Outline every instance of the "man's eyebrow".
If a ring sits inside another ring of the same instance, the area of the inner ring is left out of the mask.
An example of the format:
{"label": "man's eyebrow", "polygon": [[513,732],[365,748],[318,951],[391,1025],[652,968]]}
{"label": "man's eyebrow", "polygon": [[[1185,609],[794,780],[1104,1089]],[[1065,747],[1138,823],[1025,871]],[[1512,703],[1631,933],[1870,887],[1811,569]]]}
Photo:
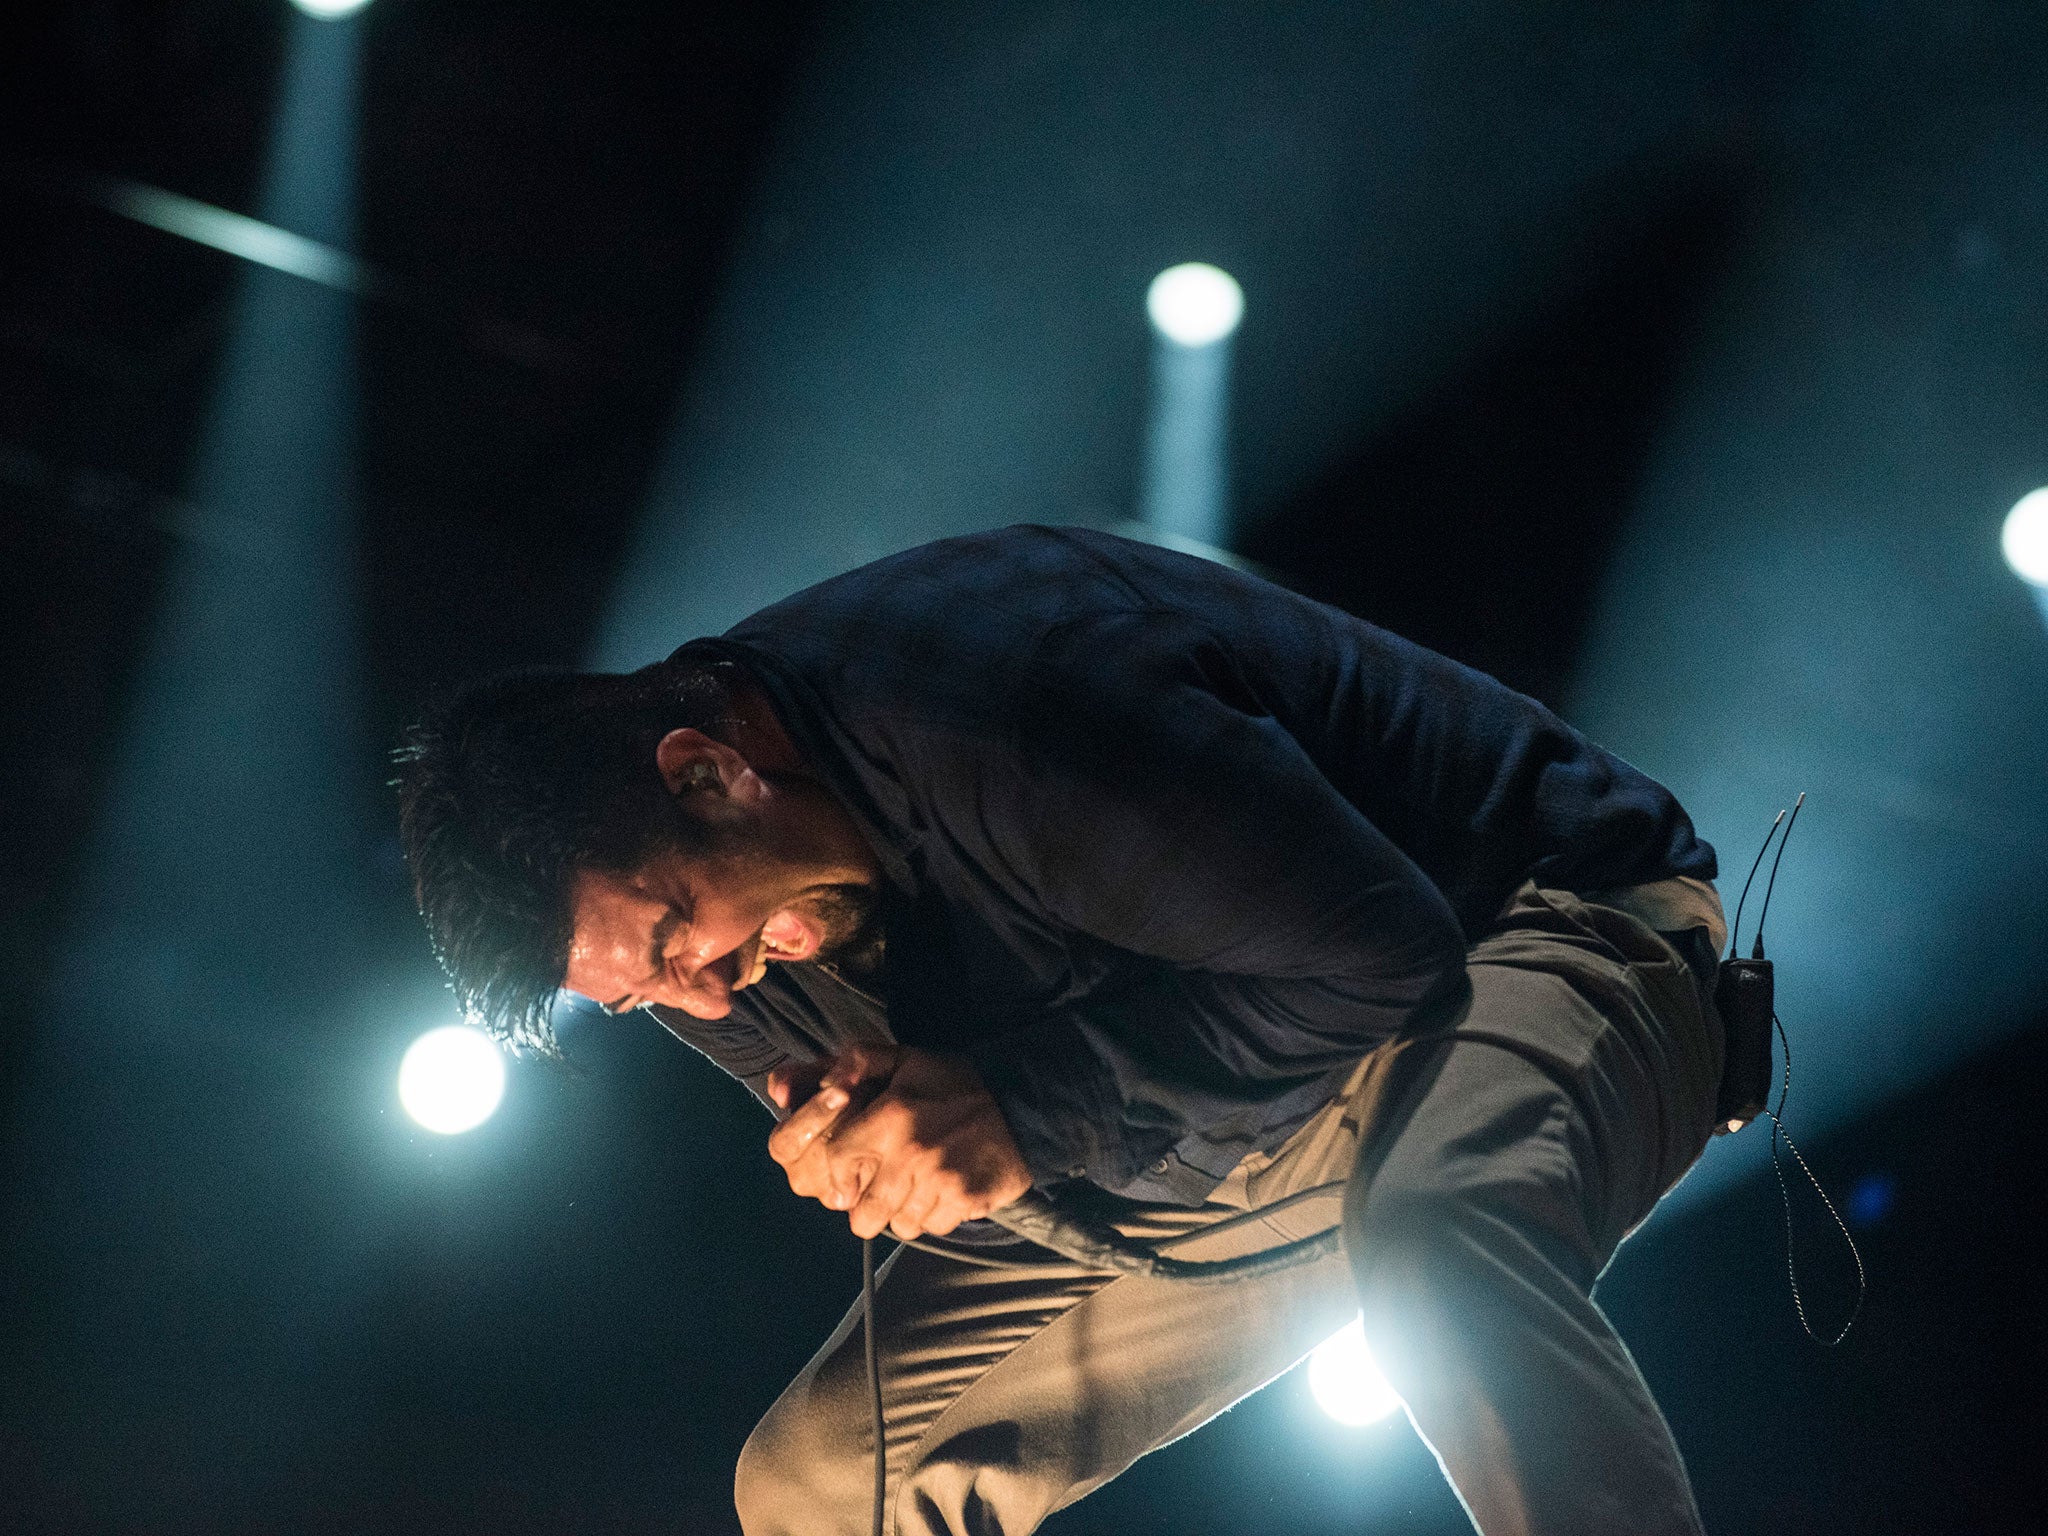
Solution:
{"label": "man's eyebrow", "polygon": [[649,967],[650,974],[661,972],[665,965],[664,949],[680,925],[686,921],[689,915],[685,908],[672,903],[655,925],[650,942]]}

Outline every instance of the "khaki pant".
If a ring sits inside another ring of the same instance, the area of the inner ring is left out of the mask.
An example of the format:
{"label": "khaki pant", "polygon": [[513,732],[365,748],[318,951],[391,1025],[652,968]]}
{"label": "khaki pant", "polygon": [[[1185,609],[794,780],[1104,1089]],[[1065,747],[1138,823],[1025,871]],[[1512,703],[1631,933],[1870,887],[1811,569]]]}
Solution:
{"label": "khaki pant", "polygon": [[[1211,1286],[1100,1275],[1055,1259],[1031,1270],[986,1269],[902,1248],[882,1267],[877,1305],[887,1427],[888,1529],[903,1536],[1020,1534],[1271,1380],[1362,1311],[1376,1357],[1484,1535],[1695,1536],[1700,1526],[1678,1451],[1629,1354],[1588,1293],[1616,1246],[1691,1165],[1709,1137],[1721,1061],[1719,1020],[1676,951],[1655,930],[1701,929],[1716,952],[1723,942],[1722,911],[1710,885],[1675,879],[1593,900],[1525,885],[1470,953],[1471,1004],[1447,1035],[1385,1045],[1363,1058],[1339,1094],[1275,1153],[1248,1157],[1200,1209],[1143,1205],[1117,1223],[1135,1236],[1177,1235],[1319,1184],[1348,1180],[1343,1189],[1231,1232],[1175,1246],[1180,1258],[1225,1257],[1344,1224],[1345,1253],[1253,1281]],[[873,1454],[858,1303],[754,1431],[738,1463],[737,1502],[746,1536],[861,1536],[869,1530]]]}

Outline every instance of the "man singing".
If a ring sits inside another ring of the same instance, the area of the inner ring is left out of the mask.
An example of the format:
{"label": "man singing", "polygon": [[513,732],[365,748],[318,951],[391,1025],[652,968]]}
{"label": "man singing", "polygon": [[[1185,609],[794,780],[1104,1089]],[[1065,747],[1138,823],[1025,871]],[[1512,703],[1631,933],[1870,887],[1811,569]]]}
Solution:
{"label": "man singing", "polygon": [[[1711,1133],[1724,1046],[1710,988],[1724,929],[1713,854],[1669,792],[1523,695],[1351,617],[1230,569],[1086,530],[1024,527],[930,544],[823,583],[631,675],[524,674],[478,683],[438,708],[400,751],[404,842],[429,932],[464,1004],[509,1040],[547,1047],[547,1009],[564,987],[617,1011],[640,1007],[758,1093],[779,1116],[768,1146],[796,1192],[848,1213],[854,1233],[929,1241],[890,1256],[877,1294],[890,1532],[1018,1535],[1278,1375],[1362,1310],[1375,1355],[1484,1536],[1659,1536],[1700,1530],[1681,1457],[1631,1357],[1589,1294],[1614,1248],[1694,1162]],[[748,1536],[853,1536],[868,1529],[873,1450],[857,1307],[769,1411],[740,1457],[736,1500]],[[982,1218],[1034,1187],[1192,1260],[1263,1250],[1341,1223],[1341,1253],[1222,1286],[1099,1273],[1014,1241]],[[1326,1186],[1325,1193],[1205,1238],[1200,1229]]]}

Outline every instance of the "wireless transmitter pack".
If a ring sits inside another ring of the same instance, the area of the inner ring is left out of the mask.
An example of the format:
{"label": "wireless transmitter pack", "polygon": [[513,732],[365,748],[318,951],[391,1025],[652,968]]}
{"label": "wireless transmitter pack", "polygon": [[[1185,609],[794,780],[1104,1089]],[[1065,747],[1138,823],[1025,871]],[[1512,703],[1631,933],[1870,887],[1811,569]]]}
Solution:
{"label": "wireless transmitter pack", "polygon": [[1761,1114],[1768,1101],[1772,1068],[1772,1032],[1775,1015],[1773,966],[1763,955],[1760,933],[1751,958],[1724,958],[1718,969],[1715,988],[1715,1005],[1723,1024],[1726,1056],[1716,1109],[1716,1135],[1737,1131]]}
{"label": "wireless transmitter pack", "polygon": [[[1780,861],[1792,827],[1786,824],[1769,879],[1750,958],[1737,958],[1735,951],[1742,911],[1752,881],[1786,813],[1780,810],[1758,854],[1743,888],[1729,935],[1729,954],[1719,963],[1714,990],[1715,1005],[1723,1026],[1725,1058],[1716,1109],[1715,1134],[1734,1133],[1767,1110],[1772,1074],[1772,1037],[1776,1019],[1773,966],[1764,953],[1763,930]],[[1791,823],[1795,823],[1806,795],[1800,794],[1791,812]]]}

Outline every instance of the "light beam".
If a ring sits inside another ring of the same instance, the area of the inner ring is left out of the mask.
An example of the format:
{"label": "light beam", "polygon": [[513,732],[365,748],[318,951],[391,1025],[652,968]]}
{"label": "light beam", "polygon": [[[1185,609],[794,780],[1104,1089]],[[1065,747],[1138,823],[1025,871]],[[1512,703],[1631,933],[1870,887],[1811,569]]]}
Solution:
{"label": "light beam", "polygon": [[1231,340],[1245,309],[1242,291],[1234,277],[1212,265],[1196,262],[1177,265],[1157,274],[1147,291],[1146,310],[1154,330],[1151,399],[1140,507],[1140,520],[1161,537],[1227,547],[1229,531],[1228,411]]}
{"label": "light beam", "polygon": [[[170,1463],[195,1468],[192,1498],[229,1508],[286,1475],[304,1438],[322,1439],[334,1393],[309,1371],[342,1325],[333,1277],[350,1273],[356,1204],[344,1192],[358,1165],[336,1136],[335,1052],[348,1038],[323,1026],[361,952],[364,842],[376,753],[358,709],[355,302],[352,293],[252,262],[233,272],[224,336],[184,492],[212,535],[170,548],[153,614],[138,614],[133,703],[108,749],[109,789],[67,915],[36,1072],[54,1086],[21,1097],[62,1111],[24,1116],[11,1160],[48,1170],[48,1182],[24,1186],[13,1217],[32,1230],[66,1222],[49,1200],[89,1204],[98,1226],[93,1244],[70,1246],[50,1283],[66,1304],[45,1320],[49,1369],[88,1392],[106,1447],[146,1434]],[[358,29],[292,16],[257,213],[262,224],[341,250],[352,235]],[[86,1524],[120,1524],[107,1510],[137,1495],[126,1470],[77,1474],[95,1493]]]}

